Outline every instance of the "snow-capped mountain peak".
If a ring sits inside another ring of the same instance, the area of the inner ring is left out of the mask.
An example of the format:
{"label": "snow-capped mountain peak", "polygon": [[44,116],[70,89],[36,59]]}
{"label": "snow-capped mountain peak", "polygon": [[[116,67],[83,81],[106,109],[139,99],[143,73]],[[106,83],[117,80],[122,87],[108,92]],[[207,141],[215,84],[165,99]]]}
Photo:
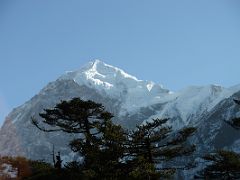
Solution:
{"label": "snow-capped mountain peak", "polygon": [[96,61],[89,62],[86,66],[79,70],[78,74],[77,72],[76,80],[81,80],[81,77],[78,76],[83,74],[87,80],[93,81],[96,84],[101,84],[109,88],[113,87],[115,83],[121,81],[125,81],[133,83],[133,84],[142,80],[139,80],[135,77],[128,74],[122,70],[113,66],[106,64],[103,62],[99,60],[94,60]]}
{"label": "snow-capped mountain peak", "polygon": [[154,85],[154,83],[146,81],[140,80],[133,76],[116,67],[109,65],[99,60],[95,60],[88,63],[84,66],[78,70],[74,71],[68,72],[60,78],[72,79],[79,84],[82,84],[94,86],[107,90],[111,89],[119,85],[119,84],[123,84],[130,88],[132,87],[146,85],[146,88],[150,91]]}
{"label": "snow-capped mountain peak", "polygon": [[79,80],[83,77],[81,76],[85,76],[86,79],[91,80],[97,84],[102,84],[98,82],[101,81],[102,83],[106,82],[111,83],[115,83],[113,82],[119,80],[123,79],[127,79],[138,82],[139,81],[139,82],[142,81],[137,79],[137,78],[133,76],[128,74],[122,70],[118,68],[107,64],[97,59],[88,63],[78,70],[74,71],[67,72],[63,77],[70,77],[76,80],[76,82],[79,78]]}
{"label": "snow-capped mountain peak", "polygon": [[[42,112],[44,108],[52,108],[62,100],[66,100],[77,97],[87,100],[91,100],[103,104],[106,110],[114,114],[114,122],[123,125],[125,128],[132,129],[143,122],[150,121],[154,118],[170,118],[168,122],[174,131],[185,126],[194,126],[198,129],[191,141],[198,146],[197,154],[204,153],[206,149],[212,149],[222,147],[239,147],[239,134],[228,127],[224,121],[239,116],[239,107],[233,102],[232,98],[240,99],[240,85],[227,88],[215,85],[197,86],[191,86],[182,90],[173,93],[159,85],[151,81],[139,80],[120,69],[98,60],[95,60],[86,64],[86,65],[76,71],[68,72],[55,81],[51,82],[46,86],[36,95],[24,104],[14,109],[8,116],[4,124],[0,130],[0,155],[16,155],[25,156],[32,159],[41,159],[50,160],[49,155],[52,151],[52,144],[61,152],[63,159],[73,160],[74,156],[67,146],[68,142],[74,137],[70,134],[62,132],[52,134],[39,131],[31,122],[31,117],[41,118],[37,115]],[[231,137],[231,141],[225,142],[225,136]],[[190,176],[186,176],[188,180]]]}
{"label": "snow-capped mountain peak", "polygon": [[97,90],[101,94],[105,94],[110,97],[116,99],[121,99],[122,107],[120,114],[123,114],[133,112],[141,107],[146,107],[158,103],[172,102],[168,106],[162,113],[174,108],[178,109],[179,113],[187,125],[187,120],[189,116],[191,116],[200,110],[201,112],[210,110],[219,102],[224,98],[228,97],[233,94],[234,90],[240,88],[232,88],[233,90],[228,89],[217,85],[197,86],[190,86],[178,92],[173,93],[168,90],[163,88],[162,85],[157,84],[151,81],[140,80],[133,76],[127,73],[119,68],[107,64],[99,60],[95,60],[88,63],[78,70],[69,72],[59,78],[62,79],[69,79],[74,80],[77,84],[86,86],[93,89]]}
{"label": "snow-capped mountain peak", "polygon": [[71,79],[80,85],[86,85],[87,87],[96,89],[98,92],[106,94],[111,97],[116,98],[120,98],[122,99],[127,109],[134,109],[140,106],[152,104],[155,100],[163,97],[169,94],[169,90],[163,88],[162,86],[151,81],[138,80],[137,78],[131,75],[116,67],[107,64],[99,60],[94,61],[90,62],[78,70],[70,72],[68,72],[64,75],[59,78],[64,79]]}

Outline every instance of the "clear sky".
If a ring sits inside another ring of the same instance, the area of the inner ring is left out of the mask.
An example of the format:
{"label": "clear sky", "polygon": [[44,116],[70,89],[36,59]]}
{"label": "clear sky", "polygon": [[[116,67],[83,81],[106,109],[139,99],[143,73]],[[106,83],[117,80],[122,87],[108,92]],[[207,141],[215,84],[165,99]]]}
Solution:
{"label": "clear sky", "polygon": [[12,108],[22,104],[34,95],[50,81],[54,80],[66,71],[77,69],[89,61],[97,58],[107,63],[121,68],[140,79],[149,80],[163,84],[165,88],[175,91],[190,85],[220,84],[227,87],[240,83],[240,0],[122,0],[118,1],[108,0],[0,0],[0,122]]}

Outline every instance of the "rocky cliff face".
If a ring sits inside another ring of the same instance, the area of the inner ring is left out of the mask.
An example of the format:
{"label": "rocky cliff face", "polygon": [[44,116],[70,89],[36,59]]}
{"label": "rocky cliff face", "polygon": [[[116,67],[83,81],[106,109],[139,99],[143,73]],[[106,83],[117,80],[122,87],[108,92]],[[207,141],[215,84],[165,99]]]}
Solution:
{"label": "rocky cliff face", "polygon": [[39,131],[31,122],[31,117],[41,118],[37,115],[45,108],[49,108],[53,107],[62,100],[66,100],[75,97],[79,97],[85,100],[92,100],[103,104],[107,110],[111,112],[115,115],[114,122],[121,124],[126,128],[134,128],[136,124],[140,124],[145,121],[149,121],[153,118],[157,117],[161,118],[166,117],[170,118],[169,123],[175,130],[185,126],[196,126],[198,130],[196,134],[191,138],[192,142],[197,144],[197,148],[196,156],[210,150],[217,148],[227,148],[240,151],[240,133],[225,123],[224,121],[240,115],[240,108],[231,100],[234,98],[240,98],[240,87],[224,88],[220,86],[213,85],[203,86],[192,86],[178,92],[172,92],[153,82],[138,80],[136,77],[129,75],[122,70],[97,60],[86,65],[77,71],[67,73],[55,81],[50,83],[31,99],[11,112],[7,117],[0,131],[0,155],[22,155],[32,159],[39,159],[47,161],[51,161],[51,157],[52,145],[54,144],[56,150],[61,151],[66,161],[70,158],[75,158],[68,147],[69,140],[74,138],[75,135],[61,132],[55,133],[47,133]]}

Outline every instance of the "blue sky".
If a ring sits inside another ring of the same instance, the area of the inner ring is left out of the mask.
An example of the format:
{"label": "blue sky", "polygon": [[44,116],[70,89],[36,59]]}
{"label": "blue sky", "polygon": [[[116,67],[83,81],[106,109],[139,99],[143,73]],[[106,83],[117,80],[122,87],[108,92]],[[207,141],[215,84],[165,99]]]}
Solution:
{"label": "blue sky", "polygon": [[190,85],[220,84],[227,87],[240,83],[239,75],[240,63],[240,0],[194,0],[150,0],[123,0],[119,1],[107,0],[50,0],[20,0],[0,0],[0,122],[12,108],[22,104],[34,95],[50,81],[54,80],[65,71],[77,69],[89,61],[97,58],[107,63],[121,68],[140,79],[149,80],[163,84],[166,88],[175,91]]}

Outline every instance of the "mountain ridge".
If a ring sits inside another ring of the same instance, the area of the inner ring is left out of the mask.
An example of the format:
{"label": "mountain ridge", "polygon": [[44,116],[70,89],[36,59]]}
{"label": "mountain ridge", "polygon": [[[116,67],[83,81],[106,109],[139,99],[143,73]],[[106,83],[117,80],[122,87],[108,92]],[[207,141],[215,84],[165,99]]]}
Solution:
{"label": "mountain ridge", "polygon": [[[172,92],[150,81],[139,80],[135,77],[128,74],[118,68],[106,64],[98,60],[89,63],[79,70],[67,73],[56,80],[47,84],[40,92],[22,105],[12,110],[9,114],[0,130],[0,155],[21,155],[33,159],[51,161],[52,144],[60,151],[63,156],[64,162],[77,157],[69,150],[68,141],[76,136],[60,132],[55,134],[42,132],[37,129],[31,122],[31,117],[33,116],[40,120],[39,114],[46,108],[52,108],[62,100],[67,100],[78,96],[84,100],[91,100],[103,104],[108,111],[114,114],[114,122],[122,125],[126,128],[131,129],[140,124],[153,118],[170,118],[169,123],[175,130],[187,126],[194,126],[198,128],[196,135],[192,138],[192,142],[196,143],[199,147],[198,154],[204,153],[208,149],[212,149],[220,147],[233,148],[240,151],[240,148],[236,148],[239,143],[240,135],[236,134],[231,128],[227,126],[224,120],[228,120],[237,115],[239,110],[232,100],[234,98],[240,98],[240,86],[238,85],[229,88],[225,88],[217,85],[197,86],[190,86],[178,92]],[[227,132],[227,136],[231,136],[233,140],[220,145],[220,140],[222,136],[221,132]]]}
{"label": "mountain ridge", "polygon": [[55,81],[51,82],[44,87],[39,93],[45,93],[50,90],[56,81],[67,80],[73,80],[77,84],[81,86],[83,85],[95,90],[99,93],[114,99],[121,99],[122,107],[119,113],[120,116],[124,116],[128,114],[133,114],[141,108],[150,106],[161,103],[169,103],[168,108],[163,109],[161,113],[160,113],[155,116],[164,116],[169,115],[169,109],[177,108],[180,113],[181,118],[185,120],[184,125],[189,125],[188,119],[190,115],[195,114],[194,109],[198,109],[202,106],[205,106],[205,110],[209,111],[217,104],[224,99],[229,97],[236,92],[240,90],[240,85],[236,85],[229,88],[226,88],[222,86],[212,84],[204,86],[189,86],[179,91],[174,92],[164,88],[161,84],[157,84],[151,81],[140,80],[133,76],[127,73],[121,69],[105,63],[97,59],[87,63],[80,68],[74,71],[69,71],[62,75]]}

